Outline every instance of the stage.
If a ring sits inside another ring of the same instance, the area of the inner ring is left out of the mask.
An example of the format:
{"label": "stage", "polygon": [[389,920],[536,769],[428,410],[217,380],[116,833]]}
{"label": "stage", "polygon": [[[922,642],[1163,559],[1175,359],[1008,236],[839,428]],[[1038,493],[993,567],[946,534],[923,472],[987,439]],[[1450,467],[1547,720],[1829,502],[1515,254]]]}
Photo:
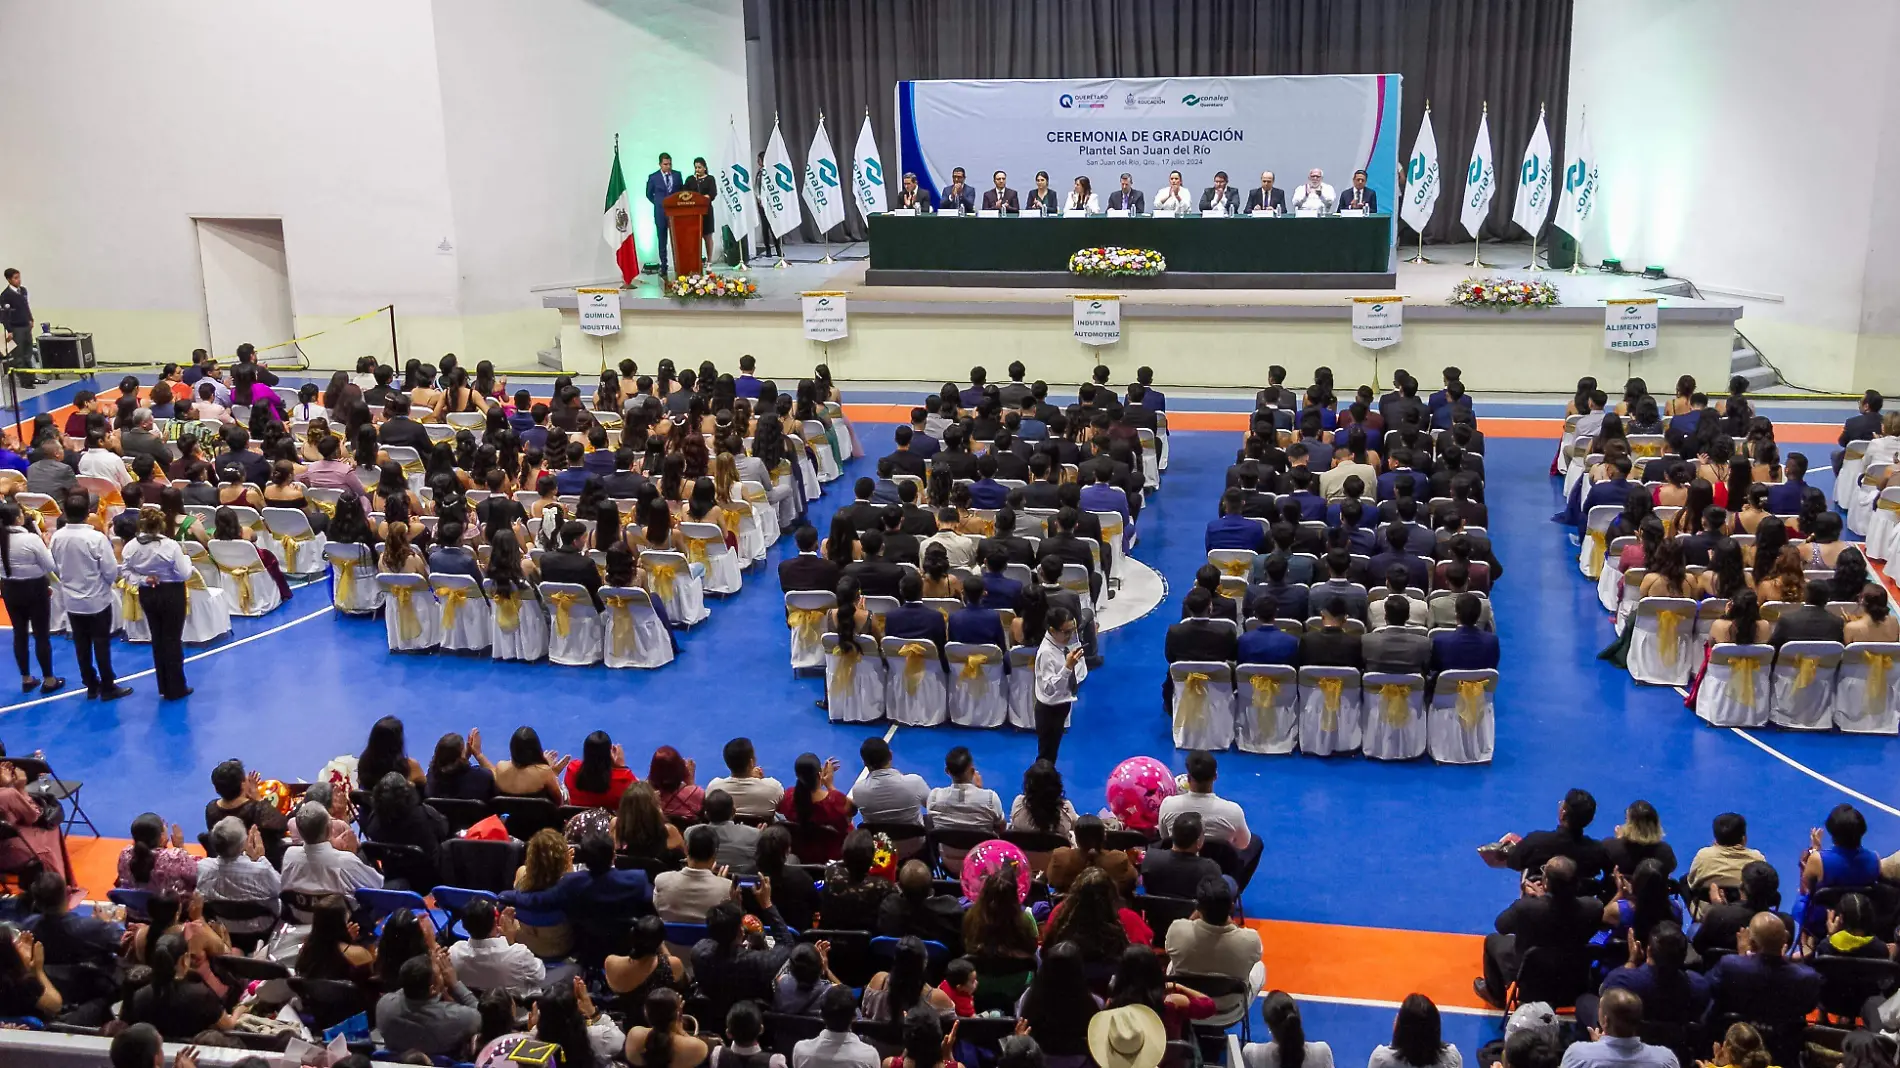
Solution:
{"label": "stage", "polygon": [[[631,357],[646,371],[663,355],[683,367],[708,357],[728,366],[744,353],[756,357],[761,376],[794,381],[825,361],[837,379],[867,382],[910,380],[962,381],[977,363],[999,380],[1010,361],[1020,359],[1050,383],[1085,382],[1097,361],[1107,363],[1121,379],[1143,364],[1154,367],[1157,385],[1224,387],[1264,384],[1269,364],[1285,365],[1293,382],[1310,381],[1313,367],[1330,366],[1341,383],[1389,379],[1390,369],[1404,365],[1431,382],[1442,365],[1458,365],[1473,385],[1484,390],[1569,393],[1582,374],[1616,387],[1633,372],[1659,388],[1688,373],[1711,389],[1726,382],[1740,304],[1663,295],[1657,349],[1631,359],[1603,348],[1603,299],[1650,295],[1673,285],[1631,275],[1527,273],[1528,245],[1485,245],[1485,260],[1507,266],[1474,272],[1482,277],[1537,277],[1555,284],[1562,302],[1557,308],[1503,312],[1448,307],[1443,303],[1455,284],[1475,271],[1461,264],[1471,246],[1427,246],[1431,264],[1399,263],[1392,289],[1124,289],[1077,278],[1068,291],[1009,287],[868,285],[865,245],[831,247],[836,263],[822,263],[820,246],[791,246],[788,268],[756,264],[746,273],[760,284],[760,299],[720,304],[685,303],[663,296],[656,276],[644,275],[621,296],[623,331],[603,340],[580,333],[573,285],[613,285],[609,279],[535,288],[544,306],[562,312],[562,366],[576,372],[592,372]],[[1403,342],[1381,350],[1362,349],[1350,340],[1350,297],[1383,292],[1405,296]],[[1073,339],[1071,293],[1122,292],[1122,340],[1098,350]],[[849,337],[828,344],[803,340],[800,292],[839,291],[848,295]]]}

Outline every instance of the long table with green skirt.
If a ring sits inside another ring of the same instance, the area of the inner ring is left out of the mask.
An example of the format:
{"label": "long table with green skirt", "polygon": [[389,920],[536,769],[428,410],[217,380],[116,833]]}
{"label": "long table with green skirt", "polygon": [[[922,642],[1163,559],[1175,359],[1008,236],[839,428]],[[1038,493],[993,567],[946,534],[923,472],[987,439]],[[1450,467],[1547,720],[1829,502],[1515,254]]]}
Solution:
{"label": "long table with green skirt", "polygon": [[987,218],[933,214],[910,216],[880,214],[869,216],[870,260],[865,282],[872,285],[1073,286],[1086,281],[1068,272],[1069,257],[1083,248],[1110,246],[1156,250],[1166,259],[1166,271],[1152,278],[1117,278],[1108,284],[1122,288],[1391,288],[1395,283],[1390,215],[1274,218],[1175,216],[1061,218],[1028,215]]}

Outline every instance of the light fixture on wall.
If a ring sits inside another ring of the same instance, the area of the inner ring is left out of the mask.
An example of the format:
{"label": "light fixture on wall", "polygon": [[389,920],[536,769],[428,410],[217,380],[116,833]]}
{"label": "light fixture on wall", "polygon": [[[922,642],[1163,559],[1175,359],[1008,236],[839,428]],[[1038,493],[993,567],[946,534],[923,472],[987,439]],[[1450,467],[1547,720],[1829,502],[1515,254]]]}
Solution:
{"label": "light fixture on wall", "polygon": [[1608,273],[1615,274],[1620,274],[1624,273],[1620,259],[1612,258],[1605,258],[1600,265],[1600,269]]}
{"label": "light fixture on wall", "polygon": [[1662,280],[1667,278],[1667,273],[1663,265],[1647,265],[1643,273],[1643,277],[1648,280]]}

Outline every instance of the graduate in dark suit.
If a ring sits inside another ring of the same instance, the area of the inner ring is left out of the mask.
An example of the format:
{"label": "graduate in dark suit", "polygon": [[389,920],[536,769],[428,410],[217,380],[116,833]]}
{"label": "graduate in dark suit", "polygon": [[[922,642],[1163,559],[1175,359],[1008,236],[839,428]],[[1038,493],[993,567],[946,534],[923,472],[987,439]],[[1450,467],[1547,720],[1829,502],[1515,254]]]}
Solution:
{"label": "graduate in dark suit", "polygon": [[948,639],[953,642],[972,644],[990,644],[1006,651],[1010,644],[1004,631],[1000,617],[995,609],[982,605],[988,593],[987,585],[981,576],[970,576],[964,580],[963,590],[965,607],[950,614],[947,623]]}
{"label": "graduate in dark suit", "polygon": [[899,608],[887,613],[884,618],[884,633],[886,637],[905,639],[921,639],[933,641],[941,657],[948,638],[946,621],[942,613],[922,603],[922,578],[914,572],[906,572],[898,585]]}
{"label": "graduate in dark suit", "polygon": [[[1233,662],[1238,651],[1236,630],[1228,621],[1217,621],[1210,617],[1213,595],[1203,587],[1197,586],[1187,594],[1183,604],[1188,617],[1169,627],[1164,640],[1164,654],[1168,663],[1187,661]],[[1164,676],[1162,693],[1164,714],[1172,714],[1173,678],[1170,674]]]}
{"label": "graduate in dark suit", "polygon": [[798,550],[798,555],[780,562],[778,569],[783,592],[804,591],[821,591],[834,592],[841,574],[837,565],[817,552],[819,539],[817,529],[808,524],[797,529],[794,537]]}
{"label": "graduate in dark suit", "polygon": [[668,225],[663,206],[664,198],[684,189],[683,177],[673,169],[672,159],[669,153],[661,153],[658,158],[658,169],[647,177],[645,196],[653,206],[654,221],[659,243],[659,253],[663,275],[668,274],[669,258]]}
{"label": "graduate in dark suit", "polygon": [[1479,630],[1477,625],[1482,613],[1482,603],[1476,595],[1467,593],[1456,598],[1455,609],[1458,625],[1450,634],[1441,633],[1432,636],[1432,668],[1434,675],[1445,670],[1472,670],[1495,669],[1499,666],[1499,643],[1495,633]]}
{"label": "graduate in dark suit", "polygon": [[1376,192],[1366,186],[1367,172],[1362,169],[1354,172],[1351,186],[1340,194],[1337,201],[1337,210],[1362,209],[1370,214],[1378,212],[1378,206]]}

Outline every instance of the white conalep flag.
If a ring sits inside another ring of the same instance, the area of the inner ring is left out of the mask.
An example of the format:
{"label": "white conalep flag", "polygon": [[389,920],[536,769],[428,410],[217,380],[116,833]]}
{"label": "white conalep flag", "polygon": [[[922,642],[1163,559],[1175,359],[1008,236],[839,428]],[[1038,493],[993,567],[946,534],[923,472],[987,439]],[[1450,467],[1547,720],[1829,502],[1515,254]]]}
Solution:
{"label": "white conalep flag", "polygon": [[755,239],[758,223],[756,200],[754,193],[756,177],[752,172],[752,160],[736,126],[736,120],[730,120],[730,130],[726,161],[717,172],[719,191],[719,223],[730,228],[737,240]]}
{"label": "white conalep flag", "polygon": [[856,205],[862,216],[885,212],[887,208],[884,175],[868,111],[855,148],[854,159],[853,192]]}
{"label": "white conalep flag", "polygon": [[1416,231],[1421,231],[1430,219],[1440,192],[1440,167],[1429,107],[1425,113],[1406,168],[1404,196],[1400,209],[1401,220]]}
{"label": "white conalep flag", "polygon": [[1599,181],[1598,162],[1591,149],[1587,133],[1587,123],[1580,120],[1576,135],[1567,146],[1570,158],[1565,171],[1564,193],[1556,216],[1555,226],[1581,242],[1581,232],[1592,211]]}
{"label": "white conalep flag", "polygon": [[846,221],[839,168],[821,113],[804,168],[802,195],[821,234],[825,233]]}
{"label": "white conalep flag", "polygon": [[1354,343],[1370,349],[1379,349],[1399,343],[1402,339],[1402,297],[1396,296],[1353,297],[1352,332]]}
{"label": "white conalep flag", "polygon": [[1486,218],[1495,193],[1495,170],[1488,124],[1488,109],[1480,123],[1466,172],[1466,183],[1461,208],[1461,221],[1468,233],[1475,238]]}
{"label": "white conalep flag", "polygon": [[1535,237],[1549,216],[1554,165],[1551,155],[1551,147],[1544,114],[1540,109],[1539,118],[1521,165],[1512,219]]}
{"label": "white conalep flag", "polygon": [[781,237],[798,227],[803,217],[798,204],[796,174],[786,149],[780,128],[776,120],[767,146],[761,171],[757,179],[766,222],[774,236]]}

